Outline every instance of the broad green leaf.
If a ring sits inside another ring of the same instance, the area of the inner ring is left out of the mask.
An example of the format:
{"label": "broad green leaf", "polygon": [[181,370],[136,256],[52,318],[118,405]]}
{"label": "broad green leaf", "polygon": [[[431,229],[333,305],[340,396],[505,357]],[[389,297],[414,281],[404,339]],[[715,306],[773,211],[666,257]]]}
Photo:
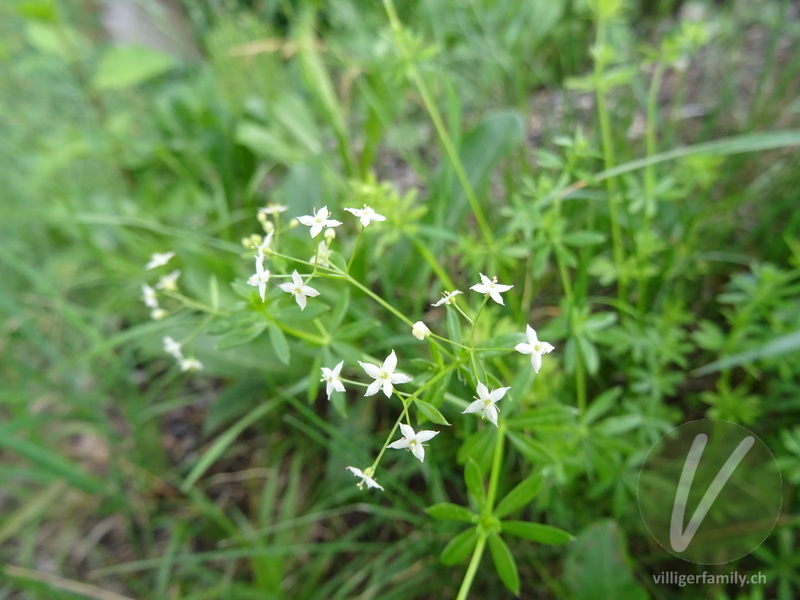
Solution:
{"label": "broad green leaf", "polygon": [[454,537],[444,548],[440,556],[440,561],[444,564],[450,566],[457,564],[466,558],[472,551],[477,543],[478,535],[477,528],[473,527]]}
{"label": "broad green leaf", "polygon": [[627,555],[616,524],[611,521],[602,521],[591,525],[579,535],[571,545],[564,569],[564,580],[571,593],[570,600],[646,600],[648,596],[644,589],[634,580],[630,566],[630,560]]}
{"label": "broad green leaf", "polygon": [[465,466],[465,482],[469,493],[481,507],[485,504],[486,498],[481,473],[477,463],[472,459],[470,457]]}
{"label": "broad green leaf", "polygon": [[415,399],[414,402],[418,410],[427,418],[434,423],[442,425],[450,425],[449,423],[437,408],[429,403],[419,399]]}
{"label": "broad green leaf", "polygon": [[174,68],[175,60],[171,57],[161,52],[146,47],[128,46],[115,46],[107,50],[100,60],[93,82],[95,88],[99,90],[119,90],[135,86],[165,73]]}
{"label": "broad green leaf", "polygon": [[283,332],[277,324],[278,323],[273,323],[269,330],[269,336],[271,344],[279,361],[285,364],[289,364],[290,358],[290,347]]}
{"label": "broad green leaf", "polygon": [[509,548],[499,535],[495,534],[491,534],[488,539],[488,543],[496,570],[503,584],[513,593],[518,596],[520,592],[520,583],[518,571],[512,554]]}
{"label": "broad green leaf", "polygon": [[543,484],[543,477],[539,474],[535,474],[525,479],[508,493],[497,506],[494,511],[494,516],[501,519],[529,503],[539,492]]}
{"label": "broad green leaf", "polygon": [[561,545],[570,542],[574,537],[567,532],[561,529],[547,525],[522,521],[501,521],[501,527],[503,532],[531,541],[543,544],[552,545]]}
{"label": "broad green leaf", "polygon": [[466,507],[451,503],[445,502],[432,505],[426,509],[426,513],[433,518],[438,520],[457,521],[471,522],[478,516]]}

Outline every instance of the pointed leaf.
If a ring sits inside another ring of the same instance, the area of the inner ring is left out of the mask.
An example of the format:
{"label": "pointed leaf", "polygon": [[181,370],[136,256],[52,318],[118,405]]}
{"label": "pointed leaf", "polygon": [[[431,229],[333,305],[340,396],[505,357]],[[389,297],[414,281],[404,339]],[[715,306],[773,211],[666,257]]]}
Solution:
{"label": "pointed leaf", "polygon": [[489,546],[496,570],[505,586],[518,597],[520,592],[520,583],[518,571],[512,554],[506,544],[499,535],[493,534],[488,537]]}
{"label": "pointed leaf", "polygon": [[445,547],[440,556],[440,560],[443,564],[451,566],[456,564],[462,561],[471,553],[477,542],[478,536],[477,528],[472,527],[453,538]]}
{"label": "pointed leaf", "polygon": [[439,410],[429,403],[419,399],[415,399],[414,402],[420,412],[433,423],[444,425],[450,425],[443,415],[441,414]]}
{"label": "pointed leaf", "polygon": [[472,522],[477,515],[465,507],[451,503],[445,502],[432,505],[426,509],[426,513],[433,518],[439,520],[457,521]]}
{"label": "pointed leaf", "polygon": [[290,359],[290,347],[283,332],[277,324],[273,324],[269,329],[269,335],[271,344],[279,361],[284,364],[288,364]]}
{"label": "pointed leaf", "polygon": [[509,534],[542,544],[553,545],[562,545],[574,539],[572,535],[565,531],[558,528],[542,524],[520,521],[501,521],[502,531]]}
{"label": "pointed leaf", "polygon": [[469,494],[475,499],[479,506],[483,506],[486,500],[484,487],[480,470],[476,462],[470,458],[465,465],[465,481]]}
{"label": "pointed leaf", "polygon": [[524,480],[508,493],[498,505],[494,512],[494,516],[498,518],[502,518],[528,504],[540,491],[543,483],[543,477],[539,474],[535,474]]}

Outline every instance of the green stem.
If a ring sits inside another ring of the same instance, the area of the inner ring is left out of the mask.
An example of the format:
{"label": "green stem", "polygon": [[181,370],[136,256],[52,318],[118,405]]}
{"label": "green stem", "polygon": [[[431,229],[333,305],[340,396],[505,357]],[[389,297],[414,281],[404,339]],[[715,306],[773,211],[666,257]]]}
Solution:
{"label": "green stem", "polygon": [[397,15],[393,0],[383,0],[384,7],[390,22],[398,48],[407,64],[409,76],[417,88],[434,125],[441,143],[445,150],[462,187],[486,244],[490,248],[494,248],[494,238],[490,227],[481,207],[480,203],[470,182],[454,144],[447,131],[440,113],[424,81],[410,55],[403,36],[402,26]]}
{"label": "green stem", "polygon": [[362,226],[359,231],[356,241],[353,248],[351,256],[348,262],[346,271],[349,276],[351,270],[352,264],[356,255],[360,241],[363,235],[364,227]]}
{"label": "green stem", "polygon": [[[606,100],[606,87],[602,80],[605,67],[605,24],[603,16],[598,16],[596,43],[597,53],[594,64],[594,73],[596,92],[597,108],[601,131],[604,165],[606,170],[611,169],[615,164],[615,159],[612,130]],[[627,283],[627,276],[624,272],[624,253],[622,242],[621,228],[619,223],[618,194],[616,179],[612,177],[606,180],[606,186],[609,202],[609,215],[612,233],[613,254],[618,274],[618,295],[620,300],[625,299]]]}
{"label": "green stem", "polygon": [[467,600],[469,591],[478,569],[486,543],[487,538],[485,534],[479,534],[479,538],[475,547],[467,570],[458,593],[456,600]]}
{"label": "green stem", "polygon": [[496,495],[499,482],[499,477],[502,466],[502,460],[504,440],[506,429],[506,424],[504,420],[500,420],[498,423],[497,433],[489,484],[487,495],[486,513],[491,514],[494,507],[494,502]]}

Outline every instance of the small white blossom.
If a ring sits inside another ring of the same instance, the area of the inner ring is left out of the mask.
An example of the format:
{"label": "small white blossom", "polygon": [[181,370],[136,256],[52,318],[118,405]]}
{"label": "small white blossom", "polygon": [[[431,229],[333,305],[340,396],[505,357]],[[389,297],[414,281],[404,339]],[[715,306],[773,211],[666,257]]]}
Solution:
{"label": "small white blossom", "polygon": [[331,399],[331,395],[333,391],[345,392],[346,391],[340,377],[340,373],[343,366],[343,360],[332,369],[324,367],[321,368],[322,374],[322,381],[326,382],[326,393],[329,401]]}
{"label": "small white blossom", "polygon": [[159,305],[154,288],[146,284],[142,284],[141,288],[142,292],[142,300],[146,306],[152,309],[158,309]]}
{"label": "small white blossom", "polygon": [[173,357],[179,361],[183,359],[182,349],[181,344],[176,341],[170,336],[166,336],[162,339],[165,352]]}
{"label": "small white blossom", "polygon": [[483,411],[482,418],[486,418],[497,427],[498,410],[495,405],[506,393],[511,387],[499,388],[490,392],[484,384],[479,382],[477,386],[478,397],[474,402],[470,403],[466,409],[462,414],[473,413]]}
{"label": "small white blossom", "polygon": [[201,362],[197,359],[193,357],[179,359],[180,368],[182,372],[190,372],[202,370],[203,366]]}
{"label": "small white blossom", "polygon": [[400,384],[409,382],[413,379],[407,375],[394,372],[397,364],[397,359],[394,349],[380,367],[372,364],[359,361],[359,363],[369,377],[376,379],[368,387],[364,396],[371,396],[377,393],[381,388],[387,397],[390,397],[395,384]]}
{"label": "small white blossom", "polygon": [[530,325],[526,325],[526,331],[527,343],[519,343],[514,347],[518,352],[531,355],[531,363],[535,373],[538,373],[541,367],[543,354],[547,354],[553,351],[554,347],[550,344],[546,342],[539,341],[535,330]]}
{"label": "small white blossom", "polygon": [[341,222],[337,220],[329,219],[329,212],[326,206],[325,206],[318,210],[320,211],[315,211],[313,216],[302,216],[297,219],[300,223],[311,228],[310,233],[311,237],[314,238],[325,228],[338,226],[342,224]]}
{"label": "small white blossom", "polygon": [[455,296],[463,293],[457,289],[452,292],[446,292],[448,291],[443,292],[443,298],[431,305],[437,308],[443,304],[455,304]]}
{"label": "small white blossom", "polygon": [[273,216],[279,214],[288,210],[288,206],[283,205],[274,203],[269,203],[264,207],[258,208],[258,213],[264,214],[269,216]]}
{"label": "small white blossom", "polygon": [[270,271],[263,268],[263,255],[260,254],[255,257],[256,274],[251,275],[247,282],[249,285],[258,287],[259,294],[263,303],[265,299],[266,284],[269,280],[270,276]]}
{"label": "small white blossom", "polygon": [[171,258],[175,256],[175,252],[167,252],[165,253],[155,253],[151,255],[151,259],[145,266],[145,270],[150,270],[167,264]]}
{"label": "small white blossom", "polygon": [[412,331],[412,335],[421,341],[427,336],[431,333],[428,327],[422,321],[418,321],[413,324]]}
{"label": "small white blossom", "polygon": [[344,210],[349,212],[360,219],[362,226],[366,227],[373,221],[381,222],[386,220],[385,217],[377,213],[370,207],[364,204],[362,209],[350,208],[345,208]]}
{"label": "small white blossom", "polygon": [[319,296],[320,293],[315,289],[304,284],[302,278],[295,269],[292,274],[292,283],[285,283],[278,285],[282,290],[295,296],[296,302],[300,306],[301,310],[305,309],[307,302],[307,297],[314,297]]}
{"label": "small white blossom", "polygon": [[151,311],[151,318],[154,320],[160,320],[166,317],[169,313],[163,308],[157,307]]}
{"label": "small white blossom", "polygon": [[347,469],[351,471],[355,476],[360,477],[362,481],[358,483],[358,486],[361,490],[366,483],[367,488],[376,488],[385,491],[383,487],[372,478],[373,473],[372,468],[367,468],[365,472],[359,469],[348,465]]}
{"label": "small white blossom", "polygon": [[416,433],[411,426],[400,423],[400,427],[403,437],[387,446],[388,448],[397,449],[409,449],[417,459],[423,462],[425,457],[424,442],[428,441],[437,435],[439,431],[426,430]]}
{"label": "small white blossom", "polygon": [[337,238],[336,237],[336,233],[335,229],[331,228],[327,228],[324,233],[324,237],[329,244],[333,239]]}
{"label": "small white blossom", "polygon": [[512,285],[497,284],[496,276],[491,280],[482,273],[480,275],[481,283],[473,285],[470,289],[482,294],[488,294],[493,300],[499,304],[504,305],[504,302],[500,294],[509,290],[514,286]]}
{"label": "small white blossom", "polygon": [[[316,264],[322,267],[330,267],[330,261],[331,251],[325,241],[319,243],[316,254],[311,257],[309,262],[312,264]],[[328,231],[335,231],[330,229],[326,231],[326,238]]]}
{"label": "small white blossom", "polygon": [[170,273],[161,277],[155,287],[157,289],[161,289],[167,291],[177,291],[177,280],[181,274],[181,270],[175,270]]}

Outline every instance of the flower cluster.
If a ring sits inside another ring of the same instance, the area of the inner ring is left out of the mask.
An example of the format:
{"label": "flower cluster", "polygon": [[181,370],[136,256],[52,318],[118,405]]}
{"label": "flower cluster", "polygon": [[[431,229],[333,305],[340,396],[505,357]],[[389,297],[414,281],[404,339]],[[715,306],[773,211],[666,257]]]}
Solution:
{"label": "flower cluster", "polygon": [[203,367],[202,363],[194,357],[185,357],[182,352],[182,346],[170,336],[165,336],[162,341],[163,341],[164,351],[171,356],[175,358],[183,372],[201,370]]}
{"label": "flower cluster", "polygon": [[[151,309],[151,318],[154,320],[160,320],[167,316],[168,312],[160,306],[157,295],[157,290],[160,290],[172,292],[177,291],[177,281],[181,273],[181,270],[174,270],[168,274],[161,276],[153,288],[147,284],[142,284],[141,288],[142,292],[142,300],[145,305]],[[151,270],[165,265],[175,256],[175,252],[153,253],[150,259],[145,266],[145,270]]]}

